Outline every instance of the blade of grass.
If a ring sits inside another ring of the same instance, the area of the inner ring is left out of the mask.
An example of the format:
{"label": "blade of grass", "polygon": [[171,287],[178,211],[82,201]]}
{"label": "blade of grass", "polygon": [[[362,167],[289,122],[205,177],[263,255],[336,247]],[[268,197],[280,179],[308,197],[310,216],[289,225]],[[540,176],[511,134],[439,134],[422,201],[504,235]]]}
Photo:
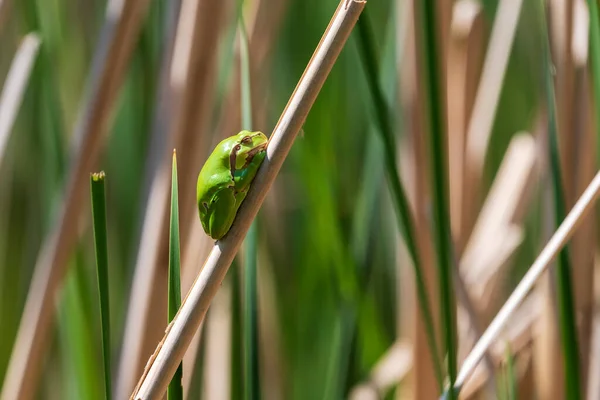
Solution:
{"label": "blade of grass", "polygon": [[91,193],[93,225],[97,272],[101,321],[102,343],[104,370],[105,396],[107,400],[111,399],[112,390],[111,388],[110,331],[109,295],[108,266],[107,232],[106,221],[105,190],[105,176],[104,172],[100,172],[91,174]]}
{"label": "blade of grass", "polygon": [[[180,249],[179,226],[178,195],[177,164],[175,149],[173,152],[172,167],[171,201],[170,220],[169,243],[169,262],[168,285],[168,322],[170,323],[175,317],[181,305],[180,268]],[[168,387],[167,396],[168,400],[183,400],[183,395],[182,379],[183,373],[183,365],[180,363]]]}
{"label": "blade of grass", "polygon": [[371,30],[369,23],[367,11],[365,10],[358,23],[359,41],[359,48],[369,87],[373,99],[376,116],[384,146],[386,171],[396,210],[396,215],[398,219],[398,227],[402,233],[410,256],[412,260],[417,288],[417,294],[422,312],[432,359],[439,389],[442,390],[443,376],[438,348],[436,343],[433,319],[429,303],[419,255],[417,248],[414,231],[414,223],[410,211],[407,195],[401,183],[395,156],[395,143],[389,110],[379,83],[379,71],[377,59],[375,54]]}
{"label": "blade of grass", "polygon": [[267,155],[254,180],[230,230],[224,238],[216,242],[197,279],[187,295],[177,316],[169,327],[150,360],[132,396],[133,399],[145,399],[154,397],[162,393],[205,316],[206,312],[238,250],[242,241],[276,177],[317,96],[343,47],[366,3],[364,1],[352,0],[344,7],[345,0],[340,2],[324,34],[277,124],[269,141]]}
{"label": "blade of grass", "polygon": [[64,359],[65,365],[61,368],[64,378],[64,395],[60,397],[66,400],[77,399],[101,400],[105,398],[102,387],[103,375],[95,345],[97,337],[93,331],[96,324],[92,324],[92,315],[89,305],[92,295],[97,295],[89,290],[92,286],[88,286],[86,266],[82,256],[83,252],[78,248],[78,254],[71,263],[71,268],[65,280],[62,292],[62,299],[57,311],[58,321],[57,325],[58,337],[61,349],[61,355]]}
{"label": "blade of grass", "polygon": [[[440,75],[441,67],[439,59],[441,52],[437,27],[436,2],[432,0],[419,1],[423,30],[422,55],[426,73],[425,85],[427,94],[427,106],[431,151],[430,157],[433,189],[434,215],[436,226],[435,233],[437,237],[435,241],[438,264],[439,294],[441,317],[441,322],[447,354],[447,369],[451,388],[456,378],[456,348],[452,269],[453,251],[449,213],[447,163],[447,152],[445,142],[445,115]],[[454,391],[449,391],[449,398],[454,399]]]}
{"label": "blade of grass", "polygon": [[[565,398],[574,399],[581,399],[581,392],[579,365],[579,355],[577,339],[577,327],[575,319],[575,309],[572,285],[571,268],[568,250],[566,245],[559,254],[557,262],[557,276],[559,312],[561,335],[565,365],[564,369],[566,386]],[[558,127],[556,117],[556,105],[549,40],[547,34],[544,39],[545,51],[545,74],[548,120],[548,136],[552,184],[554,199],[554,210],[556,223],[564,219],[566,211],[563,184],[561,173],[560,158],[558,146]]]}
{"label": "blade of grass", "polygon": [[[260,398],[260,390],[258,346],[257,301],[257,281],[256,277],[257,271],[257,225],[255,220],[249,228],[244,244],[245,255],[244,270],[244,319],[243,323],[244,341],[244,398],[250,400]],[[241,114],[242,129],[252,130],[253,123],[252,118],[251,88],[249,44],[243,13],[243,0],[238,1],[238,22],[240,53],[241,108]]]}

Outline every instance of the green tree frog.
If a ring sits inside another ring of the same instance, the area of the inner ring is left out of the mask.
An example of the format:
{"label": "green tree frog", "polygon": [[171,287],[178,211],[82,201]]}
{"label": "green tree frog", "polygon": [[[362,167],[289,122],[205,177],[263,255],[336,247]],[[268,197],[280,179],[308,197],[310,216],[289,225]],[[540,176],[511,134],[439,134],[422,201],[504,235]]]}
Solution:
{"label": "green tree frog", "polygon": [[244,130],[235,135],[227,138],[218,144],[203,166],[199,174],[197,184],[197,202],[200,218],[204,231],[212,238],[217,240],[223,237],[229,230],[233,222],[238,209],[245,198],[249,188],[258,170],[266,155],[267,137],[261,132],[252,132]]}

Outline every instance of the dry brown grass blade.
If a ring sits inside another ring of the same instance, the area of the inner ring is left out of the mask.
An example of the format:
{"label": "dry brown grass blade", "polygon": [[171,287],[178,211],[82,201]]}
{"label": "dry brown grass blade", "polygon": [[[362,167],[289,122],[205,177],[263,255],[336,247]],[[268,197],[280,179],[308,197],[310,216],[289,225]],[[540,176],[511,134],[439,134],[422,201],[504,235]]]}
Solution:
{"label": "dry brown grass blade", "polygon": [[[164,323],[167,319],[166,308],[167,276],[170,163],[166,149],[177,148],[180,174],[179,189],[181,216],[181,232],[190,232],[190,217],[182,212],[191,208],[189,203],[194,201],[198,156],[208,140],[206,136],[212,103],[217,46],[224,3],[196,0],[182,0],[171,61],[168,68],[170,111],[166,125],[168,141],[173,145],[158,150],[162,160],[157,174],[152,182],[148,205],[146,209],[141,241],[138,253],[129,303],[116,397],[122,399],[130,394],[148,358],[164,332]],[[182,235],[182,242],[187,243],[186,238]]]}
{"label": "dry brown grass blade", "polygon": [[183,303],[173,322],[168,326],[165,336],[150,359],[137,387],[132,396],[135,399],[152,399],[161,397],[176,368],[188,347],[239,248],[246,233],[279,171],[320,90],[366,3],[362,1],[344,1],[339,4],[336,12],[288,103],[270,139],[266,157],[228,234],[221,240],[217,241],[202,270]]}
{"label": "dry brown grass blade", "polygon": [[504,77],[515,35],[523,0],[501,0],[498,6],[484,63],[482,73],[467,130],[466,139],[465,170],[462,208],[461,234],[468,236],[473,225],[478,203],[477,197],[480,192],[480,184],[484,163]]}
{"label": "dry brown grass blade", "polygon": [[88,187],[89,171],[93,170],[106,132],[109,127],[111,113],[139,32],[148,0],[113,0],[107,3],[106,19],[100,35],[100,41],[94,56],[88,90],[75,130],[66,189],[57,221],[44,241],[38,257],[1,395],[2,400],[29,399],[35,392],[47,343],[54,311],[54,296],[67,270],[67,261],[76,240],[78,219]]}
{"label": "dry brown grass blade", "polygon": [[[29,79],[38,51],[40,44],[40,40],[36,34],[29,33],[22,41],[14,57],[0,96],[0,166],[3,159],[4,152],[15,120],[18,114]],[[0,3],[0,18],[3,11],[1,1]]]}

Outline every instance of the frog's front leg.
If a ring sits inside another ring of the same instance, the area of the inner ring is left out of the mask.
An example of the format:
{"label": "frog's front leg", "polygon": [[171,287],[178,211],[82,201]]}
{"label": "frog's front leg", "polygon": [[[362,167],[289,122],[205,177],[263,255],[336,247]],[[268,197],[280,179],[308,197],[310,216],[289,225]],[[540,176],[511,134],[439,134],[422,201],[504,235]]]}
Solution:
{"label": "frog's front leg", "polygon": [[238,204],[236,198],[233,187],[225,187],[215,193],[209,203],[203,203],[199,204],[199,209],[201,216],[201,221],[204,229],[212,238],[217,240],[222,238],[229,230],[235,218]]}
{"label": "frog's front leg", "polygon": [[254,155],[248,165],[241,169],[236,170],[233,175],[235,187],[236,191],[241,192],[246,192],[251,184],[256,174],[266,155],[266,151],[263,150]]}

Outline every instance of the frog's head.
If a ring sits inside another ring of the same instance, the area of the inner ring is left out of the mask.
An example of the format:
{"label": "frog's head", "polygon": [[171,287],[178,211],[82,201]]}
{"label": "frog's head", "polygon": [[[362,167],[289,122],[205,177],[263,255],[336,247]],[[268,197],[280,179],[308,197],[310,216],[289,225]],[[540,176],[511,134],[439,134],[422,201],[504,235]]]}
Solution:
{"label": "frog's head", "polygon": [[235,136],[236,139],[230,153],[230,168],[233,170],[237,170],[244,169],[252,160],[255,155],[265,150],[269,139],[261,132],[252,132],[245,130]]}

